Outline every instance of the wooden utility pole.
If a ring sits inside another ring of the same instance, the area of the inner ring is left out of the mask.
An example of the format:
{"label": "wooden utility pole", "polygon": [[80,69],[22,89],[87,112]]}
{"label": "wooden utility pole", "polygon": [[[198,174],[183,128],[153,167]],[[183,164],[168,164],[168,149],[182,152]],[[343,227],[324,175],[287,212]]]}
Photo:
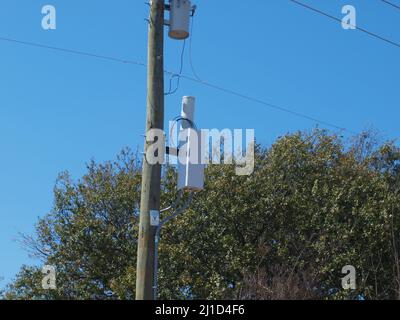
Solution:
{"label": "wooden utility pole", "polygon": [[[145,156],[143,161],[139,232],[138,245],[137,265],[136,288],[136,300],[152,300],[154,257],[154,247],[155,227],[150,226],[150,210],[160,211],[161,164],[153,165],[148,164]],[[164,129],[164,56],[164,0],[150,0],[151,9],[149,22],[148,41],[148,52],[147,111],[146,134],[152,129]],[[152,142],[146,139],[144,152],[146,153],[149,146]]]}

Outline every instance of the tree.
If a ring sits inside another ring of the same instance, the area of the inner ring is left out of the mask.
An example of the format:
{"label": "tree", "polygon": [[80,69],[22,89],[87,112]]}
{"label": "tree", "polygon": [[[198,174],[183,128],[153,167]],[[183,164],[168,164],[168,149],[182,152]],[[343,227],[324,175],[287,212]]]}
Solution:
{"label": "tree", "polygon": [[[278,299],[355,299],[361,296],[368,299],[390,299],[399,297],[400,279],[399,251],[400,245],[399,151],[392,142],[378,144],[370,132],[346,143],[336,136],[320,130],[309,133],[300,132],[282,137],[267,149],[257,145],[254,174],[250,176],[236,176],[233,165],[209,165],[206,171],[206,190],[196,195],[189,210],[166,226],[161,235],[159,280],[161,297],[168,299],[223,299],[227,298]],[[57,291],[43,291],[40,286],[42,276],[39,268],[23,267],[13,283],[9,285],[5,297],[11,299],[132,299],[134,295],[138,209],[140,190],[140,164],[135,154],[124,150],[116,161],[103,164],[89,163],[87,174],[74,183],[67,172],[60,175],[54,191],[55,203],[52,212],[38,221],[35,237],[24,236],[25,245],[46,264],[54,265],[57,269]],[[162,205],[168,207],[176,197],[176,172],[170,167],[163,172]],[[345,291],[341,288],[341,270],[344,265],[353,265],[357,271],[357,290]]]}
{"label": "tree", "polygon": [[134,296],[134,281],[139,198],[141,177],[136,156],[125,150],[119,156],[117,161],[98,164],[92,161],[87,167],[87,172],[80,181],[73,182],[67,171],[59,175],[54,191],[54,209],[37,223],[35,238],[25,236],[23,240],[32,255],[40,259],[44,264],[56,266],[57,274],[57,290],[42,290],[41,285],[42,274],[40,268],[31,268],[23,267],[15,282],[9,287],[6,298],[29,298],[100,299],[128,299]]}

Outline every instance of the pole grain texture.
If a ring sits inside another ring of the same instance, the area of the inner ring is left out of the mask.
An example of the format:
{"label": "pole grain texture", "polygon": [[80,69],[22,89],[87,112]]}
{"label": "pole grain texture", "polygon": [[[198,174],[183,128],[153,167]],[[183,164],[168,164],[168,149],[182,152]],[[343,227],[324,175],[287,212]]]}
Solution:
{"label": "pole grain texture", "polygon": [[[151,300],[153,296],[154,240],[156,228],[150,225],[150,211],[155,210],[160,211],[161,164],[152,165],[148,164],[144,155],[142,173],[142,182],[140,212],[136,282],[136,300]],[[148,50],[147,109],[146,134],[152,129],[164,129],[164,5],[164,0],[151,0],[148,38]],[[148,141],[146,137],[144,154],[146,154],[148,147],[155,141]]]}

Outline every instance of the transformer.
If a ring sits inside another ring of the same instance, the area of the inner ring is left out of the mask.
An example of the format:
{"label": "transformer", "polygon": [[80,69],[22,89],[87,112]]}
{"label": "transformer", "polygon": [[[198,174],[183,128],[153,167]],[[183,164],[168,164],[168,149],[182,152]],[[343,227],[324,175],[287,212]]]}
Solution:
{"label": "transformer", "polygon": [[184,40],[189,37],[190,19],[191,14],[192,10],[191,1],[189,0],[170,0],[170,8],[169,31],[169,37],[176,40]]}

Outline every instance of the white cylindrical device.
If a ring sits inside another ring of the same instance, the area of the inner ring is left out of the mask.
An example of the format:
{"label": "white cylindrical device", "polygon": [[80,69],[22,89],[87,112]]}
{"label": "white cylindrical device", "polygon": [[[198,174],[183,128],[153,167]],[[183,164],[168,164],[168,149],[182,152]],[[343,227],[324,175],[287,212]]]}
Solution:
{"label": "white cylindrical device", "polygon": [[201,161],[201,146],[202,148],[201,140],[201,136],[198,130],[194,128],[195,114],[195,98],[190,96],[186,96],[182,98],[181,125],[179,139],[179,153],[178,157],[179,161],[178,166],[178,190],[184,190],[199,191],[204,189],[204,171],[205,167]]}
{"label": "white cylindrical device", "polygon": [[174,39],[179,40],[183,40],[189,37],[190,18],[191,6],[191,0],[170,0],[170,16],[169,36]]}
{"label": "white cylindrical device", "polygon": [[189,121],[182,120],[181,125],[182,129],[187,129],[192,128],[194,123],[195,107],[195,97],[189,96],[184,96],[182,100],[182,105],[181,116],[183,119],[187,119]]}

